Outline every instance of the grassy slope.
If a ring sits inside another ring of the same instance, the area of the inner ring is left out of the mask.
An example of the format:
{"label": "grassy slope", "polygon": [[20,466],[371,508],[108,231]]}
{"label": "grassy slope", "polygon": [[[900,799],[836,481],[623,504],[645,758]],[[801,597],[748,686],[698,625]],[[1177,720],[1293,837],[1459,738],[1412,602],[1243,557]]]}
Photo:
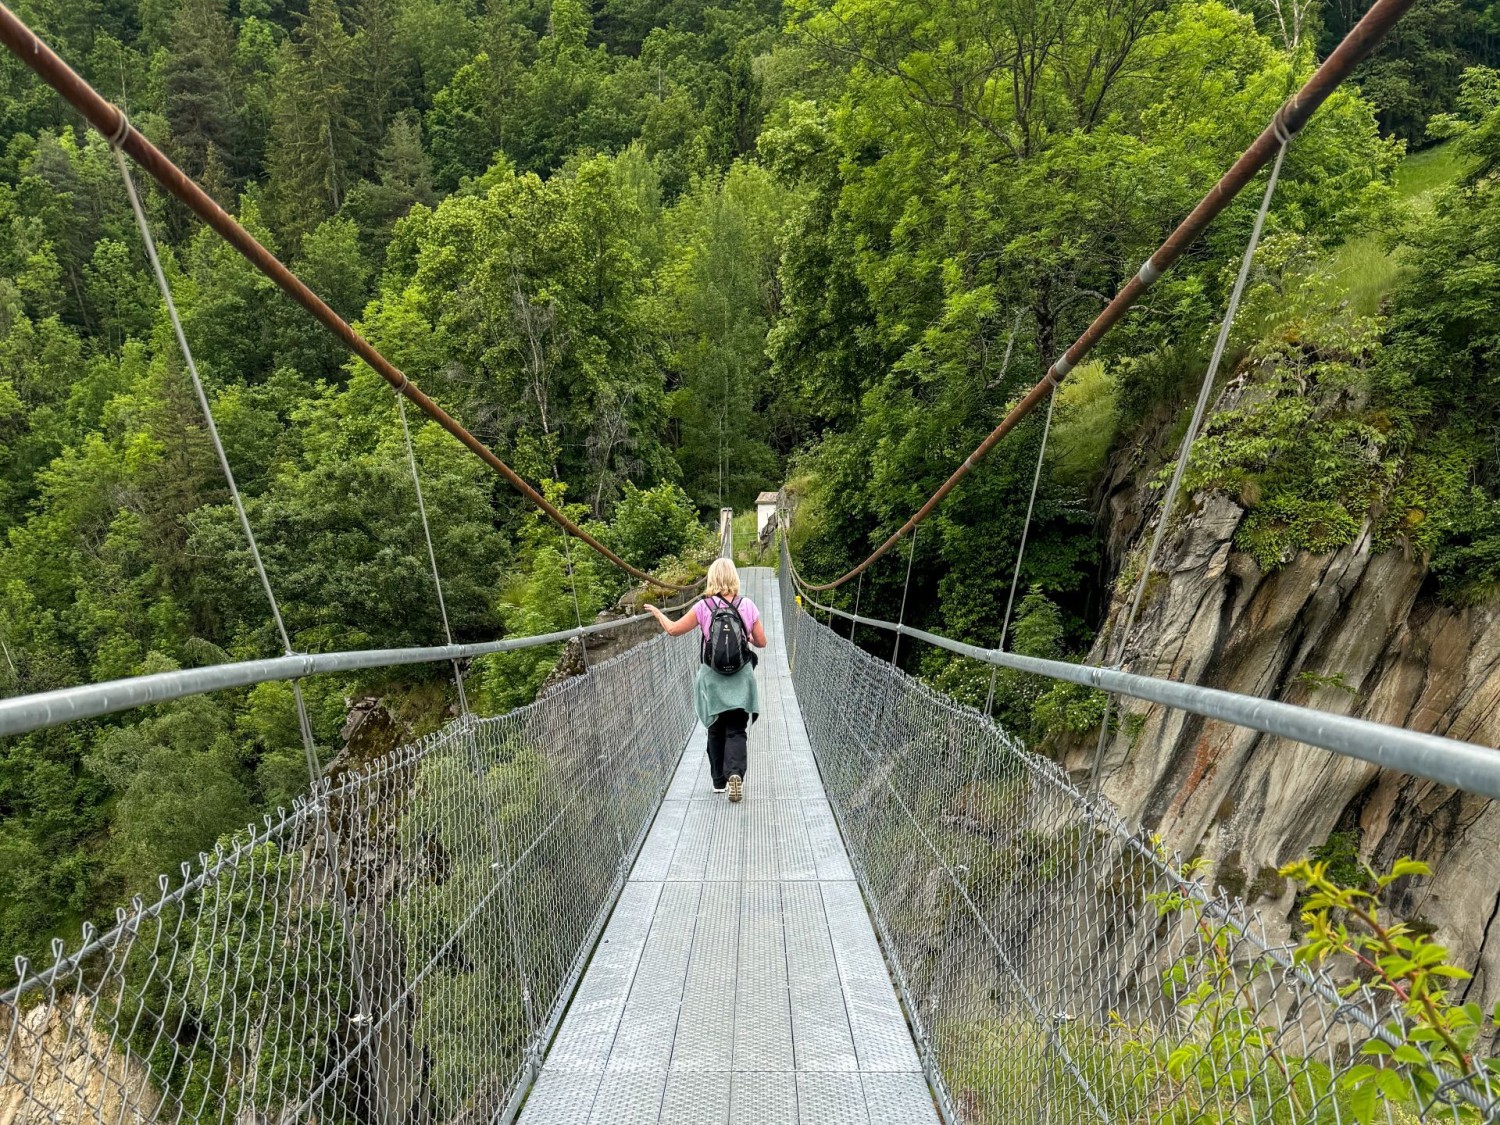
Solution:
{"label": "grassy slope", "polygon": [[[1337,293],[1363,314],[1372,315],[1378,311],[1381,301],[1391,292],[1399,275],[1400,265],[1391,247],[1384,245],[1385,236],[1377,232],[1353,238],[1331,252],[1326,266]],[[1432,193],[1453,182],[1463,171],[1463,163],[1453,144],[1449,142],[1409,155],[1397,171],[1396,188],[1401,200],[1418,211],[1430,208]]]}

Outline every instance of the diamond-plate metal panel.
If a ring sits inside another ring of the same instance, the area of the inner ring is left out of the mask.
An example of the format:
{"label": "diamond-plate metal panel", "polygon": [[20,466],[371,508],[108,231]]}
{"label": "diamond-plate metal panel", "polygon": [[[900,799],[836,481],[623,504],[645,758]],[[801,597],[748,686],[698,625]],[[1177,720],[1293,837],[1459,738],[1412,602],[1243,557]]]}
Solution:
{"label": "diamond-plate metal panel", "polygon": [[803,814],[803,803],[799,801],[780,801],[771,806],[769,813],[774,820],[774,837],[777,842],[778,876],[782,881],[816,879],[818,874],[808,830]]}
{"label": "diamond-plate metal panel", "polygon": [[[809,1073],[799,1072],[797,1076],[799,1121],[822,1125],[869,1125],[864,1091],[858,1074]],[[916,1118],[912,1125],[922,1119]]]}
{"label": "diamond-plate metal panel", "polygon": [[701,724],[697,724],[689,737],[686,750],[674,774],[666,795],[667,800],[690,800],[711,790],[708,780],[706,754],[704,750],[706,743],[706,730]]}
{"label": "diamond-plate metal panel", "polygon": [[599,1086],[587,1125],[656,1125],[659,1117],[666,1076],[665,1071],[630,1071],[605,1074]]}
{"label": "diamond-plate metal panel", "polygon": [[619,1019],[642,953],[663,883],[627,882],[547,1058],[547,1069],[561,1071],[602,1070],[613,1043]]}
{"label": "diamond-plate metal panel", "polygon": [[673,1072],[727,1072],[733,1067],[735,997],[740,938],[740,884],[732,882],[704,883],[701,893],[692,950],[671,1060]]}
{"label": "diamond-plate metal panel", "polygon": [[858,1064],[842,986],[834,956],[820,890],[816,883],[784,884],[782,891],[788,977],[796,1069],[800,1071],[856,1071]]}
{"label": "diamond-plate metal panel", "polygon": [[722,798],[718,801],[689,801],[681,829],[681,835],[669,868],[668,879],[701,881],[705,876],[711,846],[725,802]]}
{"label": "diamond-plate metal panel", "polygon": [[820,885],[861,1069],[867,1071],[914,1071],[920,1068],[911,1036],[900,1008],[857,885],[847,882],[825,882]]}
{"label": "diamond-plate metal panel", "polygon": [[705,879],[739,879],[744,877],[743,858],[746,819],[749,813],[746,803],[735,805],[722,798],[708,804],[714,824],[705,859]]}
{"label": "diamond-plate metal panel", "polygon": [[528,1098],[522,1119],[526,1125],[578,1125],[589,1120],[601,1076],[597,1073],[574,1073],[544,1068]]}
{"label": "diamond-plate metal panel", "polygon": [[[730,1112],[730,1125],[786,1125],[800,1121],[797,1110],[796,1075],[790,1072],[750,1072],[735,1072],[733,1079]],[[812,1125],[812,1119],[807,1119],[808,1125]]]}
{"label": "diamond-plate metal panel", "polygon": [[802,817],[808,833],[811,849],[815,860],[817,877],[826,880],[850,880],[854,878],[852,867],[830,807],[824,798],[802,801]]}
{"label": "diamond-plate metal panel", "polygon": [[940,1120],[924,1076],[920,1073],[891,1073],[879,1074],[867,1073],[859,1076],[864,1089],[869,1125],[935,1125]]}
{"label": "diamond-plate metal panel", "polygon": [[646,840],[630,873],[629,879],[639,881],[662,881],[668,877],[673,857],[682,834],[682,825],[688,812],[689,802],[678,800],[665,800],[659,809]]}
{"label": "diamond-plate metal panel", "polygon": [[607,1067],[608,1071],[631,1070],[666,1070],[669,1065],[696,922],[701,883],[671,883],[664,886],[658,902],[653,925],[633,980]]}
{"label": "diamond-plate metal panel", "polygon": [[729,1071],[704,1073],[673,1073],[668,1076],[658,1125],[727,1125],[729,1120],[732,1076]]}
{"label": "diamond-plate metal panel", "polygon": [[773,880],[778,878],[781,870],[781,842],[778,835],[775,814],[775,809],[780,802],[761,800],[752,803],[733,819],[733,823],[742,826],[743,852],[742,878],[749,880]]}
{"label": "diamond-plate metal panel", "polygon": [[785,951],[781,924],[780,887],[777,883],[745,883],[742,900],[740,952],[737,968],[734,1061],[735,1070],[791,1070],[793,1066],[792,1033],[787,988]]}

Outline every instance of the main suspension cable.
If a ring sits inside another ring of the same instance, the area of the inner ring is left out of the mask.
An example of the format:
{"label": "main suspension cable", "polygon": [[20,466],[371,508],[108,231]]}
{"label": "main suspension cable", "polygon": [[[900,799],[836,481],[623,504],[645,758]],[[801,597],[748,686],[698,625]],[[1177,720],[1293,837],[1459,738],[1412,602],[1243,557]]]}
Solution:
{"label": "main suspension cable", "polygon": [[1140,299],[1158,278],[1175,264],[1205,229],[1277,154],[1285,140],[1295,135],[1329,96],[1375,48],[1398,19],[1410,8],[1414,0],[1378,0],[1299,90],[1278,109],[1271,122],[1097,316],[1061,357],[1052,362],[1045,374],[974,449],[926,502],[899,528],[861,562],[835,580],[820,584],[802,583],[810,591],[825,592],[839,587],[863,572],[924,521],[974,467],[1073,370]]}
{"label": "main suspension cable", "polygon": [[469,449],[568,534],[582,541],[618,568],[644,582],[674,591],[684,591],[694,587],[665,582],[631,565],[568,518],[465,427],[433,401],[187,175],[130,123],[124,111],[112,104],[56,54],[22,19],[0,2],[0,41],[77,111],[119,152],[126,153],[169,194],[179,200],[346,346],[409,401]]}

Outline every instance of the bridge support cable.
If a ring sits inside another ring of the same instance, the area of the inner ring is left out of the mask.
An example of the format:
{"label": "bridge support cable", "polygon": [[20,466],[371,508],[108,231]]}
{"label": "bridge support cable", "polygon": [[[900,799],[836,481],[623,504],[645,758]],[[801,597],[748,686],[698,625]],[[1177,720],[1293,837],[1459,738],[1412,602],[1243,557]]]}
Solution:
{"label": "bridge support cable", "polygon": [[[416,458],[405,408],[405,399],[398,395],[396,399],[405,448],[419,514],[437,602],[447,645],[452,646],[454,641],[447,611],[443,587],[435,556],[435,552]],[[456,659],[452,666],[462,720],[467,720],[470,715],[461,665]]]}
{"label": "bridge support cable", "polygon": [[[1144,598],[1146,588],[1170,522],[1193,447],[1201,428],[1254,259],[1291,139],[1290,135],[1283,135],[1221,324],[1209,364],[1201,384],[1189,426],[1183,436],[1169,485],[1163,498],[1148,551],[1141,568],[1123,625],[1116,635],[1107,639],[1106,652],[1113,647],[1115,659],[1103,661],[1109,667],[1122,668],[1125,662],[1128,647]],[[1107,695],[1090,781],[1093,792],[1100,792],[1105,752],[1108,745],[1113,698]]]}
{"label": "bridge support cable", "polygon": [[336,312],[130,123],[124,111],[112,104],[46,45],[22,19],[0,2],[0,43],[54,89],[119,151],[133,158],[162,188],[192,211],[254,266],[307,311],[357,357],[367,364],[399,393],[471,451],[567,533],[580,540],[618,568],[644,582],[678,592],[691,588],[661,581],[624,560],[567,517],[480,440],[428,396]]}
{"label": "bridge support cable", "polygon": [[[109,138],[113,157],[121,174],[124,187],[157,286],[162,298],[204,419],[205,426],[227,485],[235,512],[250,553],[254,568],[268,603],[283,649],[283,656],[296,656],[276,597],[263,562],[253,530],[215,421],[211,405],[182,325],[169,282],[161,265],[148,219],[120,144],[122,134],[132,128],[122,112],[120,130]],[[295,678],[290,681],[311,786],[316,788],[322,776],[315,740],[299,681]]]}
{"label": "bridge support cable", "polygon": [[925,520],[949,494],[1021,420],[1054,392],[1061,382],[1148,291],[1152,284],[1176,263],[1216,217],[1222,213],[1263,167],[1273,160],[1289,138],[1296,135],[1328,97],[1375,48],[1415,0],[1377,0],[1297,92],[1280,107],[1264,130],[1160,245],[1061,356],[1052,362],[1043,376],[976,447],[917,511],[862,561],[841,576],[823,584],[803,583],[810,590],[822,593],[838,588],[864,571]]}
{"label": "bridge support cable", "polygon": [[[1049,397],[1027,507],[1005,610],[1002,619],[1002,627],[997,649],[1004,651],[1017,594],[1022,566],[1046,454],[1047,447],[1056,401],[1055,395]],[[998,673],[998,666],[992,669],[984,711],[986,717],[991,715]]]}
{"label": "bridge support cable", "polygon": [[[169,282],[161,266],[152,232],[127,162],[116,137],[110,137],[111,147],[145,250],[187,370],[259,580],[266,597],[287,658],[296,655],[246,511],[245,505],[215,422],[212,407],[184,331]],[[353,968],[351,976],[359,1014],[367,1019],[371,1012],[363,954],[353,935],[359,923],[345,893],[343,873],[346,864],[330,810],[315,738],[299,680],[294,677],[290,682],[307,768],[314,812],[329,865],[328,875]]]}
{"label": "bridge support cable", "polygon": [[[909,546],[908,560],[903,587],[898,621],[904,625],[904,618],[909,592],[909,588],[917,544],[917,535],[914,528]],[[896,666],[899,655],[901,633],[898,629],[895,638],[891,660],[892,665]]]}

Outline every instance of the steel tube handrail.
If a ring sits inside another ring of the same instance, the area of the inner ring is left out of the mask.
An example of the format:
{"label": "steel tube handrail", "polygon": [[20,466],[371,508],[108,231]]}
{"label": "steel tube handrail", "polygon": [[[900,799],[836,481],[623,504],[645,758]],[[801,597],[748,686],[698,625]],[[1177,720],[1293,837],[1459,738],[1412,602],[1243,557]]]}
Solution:
{"label": "steel tube handrail", "polygon": [[1295,741],[1494,799],[1500,799],[1500,750],[1480,745],[1274,700],[1108,668],[1019,655],[960,642],[910,626],[862,616],[816,602],[803,589],[802,599],[807,605],[854,622],[922,640],[944,650],[986,663],[1148,701]]}
{"label": "steel tube handrail", "polygon": [[540,635],[470,644],[351,651],[321,654],[302,654],[179,670],[72,687],[0,700],[0,738],[198,694],[320,674],[452,661],[552,644],[616,629],[630,624],[652,620],[646,613],[617,620]]}

